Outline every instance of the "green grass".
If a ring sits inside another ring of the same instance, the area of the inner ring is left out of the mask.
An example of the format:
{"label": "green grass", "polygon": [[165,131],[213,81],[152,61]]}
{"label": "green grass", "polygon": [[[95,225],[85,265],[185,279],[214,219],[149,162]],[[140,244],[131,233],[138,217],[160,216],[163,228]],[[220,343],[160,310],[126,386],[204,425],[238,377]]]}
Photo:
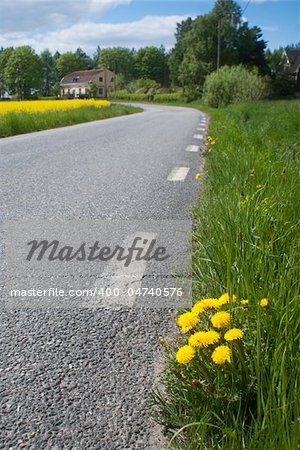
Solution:
{"label": "green grass", "polygon": [[139,112],[142,110],[136,107],[125,105],[111,105],[113,106],[100,108],[90,107],[82,107],[77,109],[62,111],[49,111],[41,113],[22,112],[20,113],[8,113],[0,117],[0,137],[5,137],[32,132],[53,128],[61,127],[92,121],[105,119]]}
{"label": "green grass", "polygon": [[[165,388],[165,394],[154,393],[153,402],[157,410],[157,420],[165,425],[167,434],[172,440],[170,448],[190,449],[269,450],[296,450],[300,444],[300,409],[299,372],[300,321],[299,306],[300,278],[299,250],[300,246],[300,203],[299,101],[280,101],[235,105],[224,109],[212,110],[209,133],[219,140],[206,155],[205,173],[198,205],[194,207],[195,224],[193,262],[193,283],[194,299],[217,296],[226,291],[249,300],[249,310],[237,314],[238,325],[246,332],[241,349],[242,356],[226,366],[216,367],[211,362],[205,363],[205,351],[197,361],[184,366],[175,362],[174,354],[179,344],[167,346],[167,367],[162,377]],[[258,298],[269,298],[270,306],[265,312],[257,304]]]}

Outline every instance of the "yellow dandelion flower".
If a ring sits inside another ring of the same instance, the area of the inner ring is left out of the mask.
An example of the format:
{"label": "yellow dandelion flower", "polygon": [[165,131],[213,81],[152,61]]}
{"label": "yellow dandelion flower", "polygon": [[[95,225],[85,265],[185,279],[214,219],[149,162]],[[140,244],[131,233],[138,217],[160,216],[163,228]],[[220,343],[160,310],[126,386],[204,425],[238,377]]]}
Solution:
{"label": "yellow dandelion flower", "polygon": [[214,363],[218,365],[221,365],[228,361],[229,363],[231,356],[231,351],[229,347],[224,345],[216,347],[211,356]]}
{"label": "yellow dandelion flower", "polygon": [[219,333],[213,330],[208,330],[210,331],[200,331],[190,336],[189,341],[189,345],[193,347],[206,347],[215,343],[219,341],[220,337]]}
{"label": "yellow dandelion flower", "polygon": [[261,184],[257,184],[256,187],[258,189],[262,188],[262,185]]}
{"label": "yellow dandelion flower", "polygon": [[216,143],[215,139],[214,141],[213,139],[211,142],[211,145],[215,145]]}
{"label": "yellow dandelion flower", "polygon": [[204,304],[203,306],[202,301],[199,301],[197,302],[193,305],[192,310],[191,310],[194,314],[199,315],[204,311],[205,311]]}
{"label": "yellow dandelion flower", "polygon": [[222,311],[215,313],[211,318],[212,325],[216,328],[221,328],[225,327],[230,324],[231,318],[231,317],[230,313]]}
{"label": "yellow dandelion flower", "polygon": [[207,138],[208,142],[209,141],[213,140],[212,136],[208,135]]}
{"label": "yellow dandelion flower", "polygon": [[212,298],[207,298],[209,299],[204,299],[200,300],[194,304],[193,309],[192,307],[192,312],[198,315],[207,310],[212,309],[216,309],[220,307],[221,305],[218,299]]}
{"label": "yellow dandelion flower", "polygon": [[249,304],[249,300],[247,299],[243,300],[241,300],[240,303],[241,305],[246,306]]}
{"label": "yellow dandelion flower", "polygon": [[232,341],[242,339],[244,335],[244,333],[241,329],[235,328],[228,330],[224,335],[224,339],[227,341]]}
{"label": "yellow dandelion flower", "polygon": [[262,298],[264,299],[261,299],[259,304],[260,304],[261,307],[265,308],[269,306],[269,302],[267,298]]}
{"label": "yellow dandelion flower", "polygon": [[195,356],[196,353],[194,348],[189,345],[183,345],[185,346],[180,347],[177,352],[176,355],[176,359],[178,363],[182,364],[186,364],[190,362]]}
{"label": "yellow dandelion flower", "polygon": [[[219,301],[221,305],[226,304],[228,304],[230,301],[230,297],[228,293],[226,293],[224,294],[219,297]],[[233,294],[232,297],[232,301],[235,302],[236,302],[237,298],[237,296]]]}
{"label": "yellow dandelion flower", "polygon": [[178,317],[177,324],[182,330],[184,332],[186,332],[190,330],[195,327],[198,321],[198,319],[197,315],[193,312],[186,312]]}
{"label": "yellow dandelion flower", "polygon": [[201,177],[201,173],[196,173],[195,178],[196,179],[202,178]]}
{"label": "yellow dandelion flower", "polygon": [[206,310],[212,309],[216,309],[220,307],[221,305],[218,299],[214,298],[210,298],[206,299],[203,299],[202,302]]}

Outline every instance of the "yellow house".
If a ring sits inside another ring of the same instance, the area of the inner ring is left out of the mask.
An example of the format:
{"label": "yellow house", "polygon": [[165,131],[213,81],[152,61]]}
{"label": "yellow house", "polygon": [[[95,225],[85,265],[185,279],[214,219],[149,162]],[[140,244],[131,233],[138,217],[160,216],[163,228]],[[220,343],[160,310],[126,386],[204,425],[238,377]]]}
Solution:
{"label": "yellow house", "polygon": [[88,70],[77,71],[63,77],[60,83],[60,91],[62,97],[72,97],[77,98],[83,96],[87,96],[92,84],[96,86],[97,90],[96,93],[96,97],[105,98],[108,94],[113,88],[114,84],[114,73],[108,69],[92,69]]}

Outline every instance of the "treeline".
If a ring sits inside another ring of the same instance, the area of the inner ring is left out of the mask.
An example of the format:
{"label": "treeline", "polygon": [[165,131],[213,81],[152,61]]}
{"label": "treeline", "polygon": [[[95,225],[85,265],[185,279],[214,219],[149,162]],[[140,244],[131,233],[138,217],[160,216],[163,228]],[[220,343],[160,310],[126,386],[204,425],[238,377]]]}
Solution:
{"label": "treeline", "polygon": [[119,47],[101,49],[99,45],[92,58],[79,47],[75,52],[53,53],[46,49],[39,55],[29,46],[2,48],[0,52],[0,97],[4,96],[8,93],[18,98],[28,98],[34,95],[48,96],[59,95],[59,81],[65,75],[74,71],[102,67],[108,68],[117,74],[115,89],[135,93],[146,93],[150,90],[162,93],[181,90],[188,100],[201,95],[206,78],[220,67],[241,65],[260,76],[269,78],[273,91],[277,95],[287,95],[293,92],[294,86],[292,77],[286,70],[283,59],[283,48],[273,51],[266,50],[267,44],[263,38],[261,29],[255,26],[250,28],[248,23],[243,21],[241,7],[233,0],[217,0],[211,12],[193,19],[189,18],[177,24],[176,41],[174,48],[167,52],[164,47],[145,47],[138,50]]}
{"label": "treeline", "polygon": [[0,98],[7,93],[14,95],[18,98],[28,98],[36,93],[45,96],[59,95],[59,82],[65,75],[75,71],[103,67],[109,68],[117,74],[117,87],[122,88],[137,80],[149,80],[145,83],[150,87],[162,85],[169,86],[168,56],[163,46],[159,47],[147,47],[137,50],[120,47],[102,49],[98,47],[94,56],[90,57],[80,47],[74,52],[68,52],[61,54],[56,51],[53,55],[47,48],[39,56],[29,45],[15,48],[11,47],[0,49]]}

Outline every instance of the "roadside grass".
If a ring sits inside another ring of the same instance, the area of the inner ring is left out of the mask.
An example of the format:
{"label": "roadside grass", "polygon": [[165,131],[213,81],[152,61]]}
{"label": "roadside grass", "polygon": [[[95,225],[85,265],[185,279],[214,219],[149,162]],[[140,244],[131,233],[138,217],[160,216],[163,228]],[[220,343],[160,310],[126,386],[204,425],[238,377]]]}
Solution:
{"label": "roadside grass", "polygon": [[108,107],[99,108],[90,106],[86,106],[75,109],[60,111],[30,112],[9,112],[1,116],[0,117],[0,137],[5,137],[32,132],[54,128],[67,126],[86,122],[105,119],[125,115],[131,114],[142,111],[142,109],[133,106],[125,105],[112,105]]}
{"label": "roadside grass", "polygon": [[[164,426],[170,440],[170,448],[188,449],[269,450],[296,450],[300,444],[300,373],[299,369],[300,325],[299,303],[300,283],[299,251],[300,247],[300,180],[299,117],[300,101],[271,101],[231,106],[225,109],[210,110],[211,118],[209,133],[216,142],[207,146],[204,178],[199,202],[194,208],[195,231],[193,238],[193,297],[195,301],[205,298],[217,298],[225,292],[229,293],[229,303],[224,305],[232,316],[231,326],[236,326],[244,332],[244,338],[229,343],[223,334],[228,328],[217,330],[220,334],[220,344],[229,346],[232,355],[231,360],[219,365],[211,360],[213,345],[203,348],[195,346],[195,355],[189,356],[190,362],[180,365],[176,353],[180,345],[186,345],[192,332],[211,328],[210,317],[215,311],[206,310],[198,316],[199,323],[186,333],[181,332],[177,341],[166,342],[167,367],[162,375],[165,393],[153,392],[153,401],[156,420]],[[268,298],[269,306],[263,309],[259,303],[262,298]],[[240,299],[248,299],[248,305],[241,305]],[[236,302],[232,294],[238,295]]]}

